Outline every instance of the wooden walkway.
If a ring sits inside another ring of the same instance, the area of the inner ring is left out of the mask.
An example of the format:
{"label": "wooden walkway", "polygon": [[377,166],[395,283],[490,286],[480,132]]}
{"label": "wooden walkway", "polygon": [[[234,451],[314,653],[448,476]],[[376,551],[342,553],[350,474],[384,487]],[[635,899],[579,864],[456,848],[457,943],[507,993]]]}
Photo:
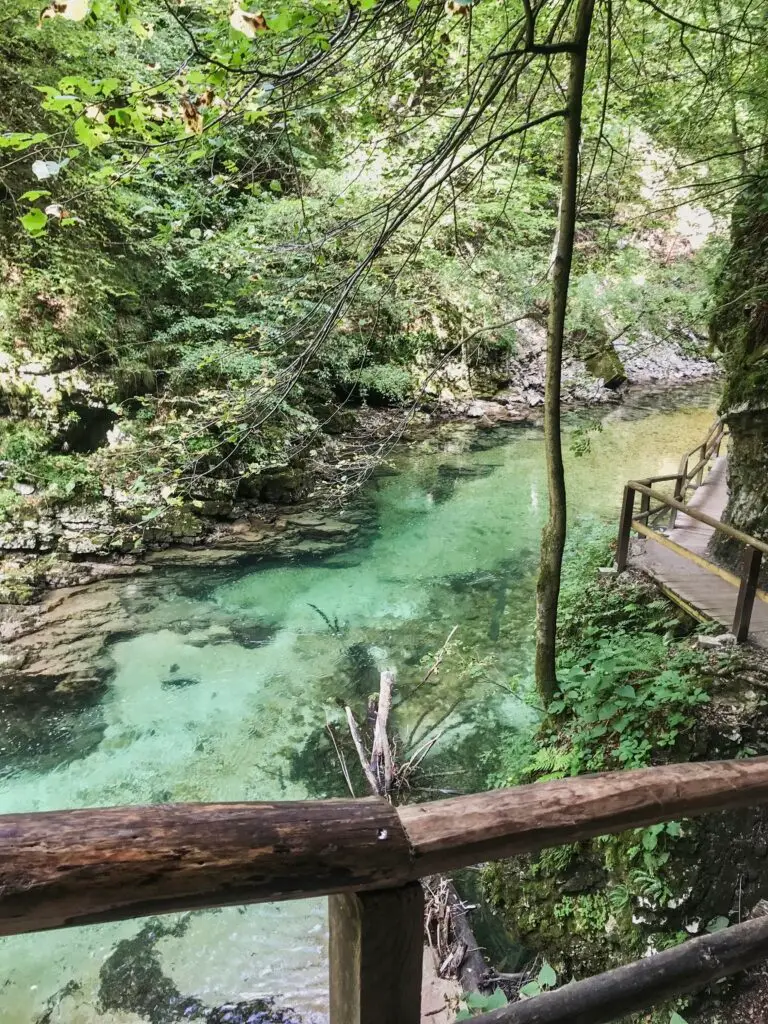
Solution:
{"label": "wooden walkway", "polygon": [[[703,620],[714,620],[731,630],[739,589],[733,584],[651,539],[636,538],[631,544],[628,564],[649,574],[667,596]],[[715,460],[709,473],[688,502],[689,507],[720,521],[727,502],[727,455]],[[673,529],[664,532],[665,537],[712,563],[709,548],[715,529],[680,512]],[[755,600],[748,639],[762,647],[768,648],[768,605],[762,600]]]}

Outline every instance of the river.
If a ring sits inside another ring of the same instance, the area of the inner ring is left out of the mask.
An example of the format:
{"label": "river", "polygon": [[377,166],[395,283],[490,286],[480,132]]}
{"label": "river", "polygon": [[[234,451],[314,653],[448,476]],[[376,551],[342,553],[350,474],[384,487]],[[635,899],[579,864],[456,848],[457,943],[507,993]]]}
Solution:
{"label": "river", "polygon": [[[362,708],[382,666],[396,667],[402,700],[395,721],[404,754],[440,732],[434,755],[413,779],[415,799],[469,791],[504,780],[505,751],[532,731],[536,713],[509,690],[509,680],[529,676],[532,657],[535,574],[539,536],[547,504],[541,429],[532,425],[513,425],[491,430],[448,426],[400,452],[368,485],[362,499],[370,528],[348,550],[319,559],[288,561],[265,567],[169,576],[165,590],[154,587],[159,622],[174,601],[211,625],[208,631],[154,628],[112,646],[116,671],[98,707],[84,708],[74,726],[82,744],[50,742],[9,760],[0,770],[0,812],[172,801],[284,799],[343,794],[343,783],[325,722],[340,723],[340,705],[347,700]],[[136,921],[1,939],[2,1019],[17,1024],[136,1024],[207,1018],[201,1007],[266,997],[296,1009],[308,1023],[326,1021],[326,902],[310,900],[164,917],[161,925]],[[566,462],[571,525],[576,531],[589,529],[584,520],[616,521],[622,486],[628,477],[675,472],[680,453],[701,439],[714,416],[715,394],[710,384],[630,396],[625,403],[589,413],[603,428],[589,434],[590,450],[577,455],[570,446],[586,414],[567,416]],[[418,687],[431,658],[456,624],[456,637],[438,674]]]}

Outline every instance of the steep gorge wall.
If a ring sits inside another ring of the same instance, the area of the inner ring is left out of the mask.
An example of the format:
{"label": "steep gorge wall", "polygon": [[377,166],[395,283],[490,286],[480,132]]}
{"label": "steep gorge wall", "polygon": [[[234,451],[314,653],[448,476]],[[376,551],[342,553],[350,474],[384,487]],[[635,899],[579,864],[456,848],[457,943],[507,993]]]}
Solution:
{"label": "steep gorge wall", "polygon": [[712,325],[712,339],[722,353],[726,377],[721,411],[731,430],[729,481],[730,499],[725,519],[744,531],[762,538],[768,537],[768,180],[765,168],[735,207],[732,225],[732,247],[721,276],[717,308]]}

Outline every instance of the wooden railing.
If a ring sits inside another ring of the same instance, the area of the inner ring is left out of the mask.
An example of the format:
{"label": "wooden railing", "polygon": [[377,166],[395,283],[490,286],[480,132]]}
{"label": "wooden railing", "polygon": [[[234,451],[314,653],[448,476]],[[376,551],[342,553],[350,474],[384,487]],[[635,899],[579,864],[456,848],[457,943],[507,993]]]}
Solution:
{"label": "wooden railing", "polygon": [[[684,501],[689,487],[695,488],[701,485],[706,468],[713,458],[717,458],[720,454],[722,443],[728,432],[728,428],[723,419],[719,418],[713,424],[703,442],[684,454],[681,459],[676,481],[674,496],[678,501]],[[698,457],[698,461],[690,469],[690,461],[694,455]],[[650,478],[657,481],[662,478]]]}
{"label": "wooden railing", "polygon": [[[727,430],[722,420],[717,420],[710,430],[704,442],[683,455],[677,474],[629,481],[624,490],[616,556],[617,571],[622,572],[627,566],[631,533],[636,532],[733,585],[737,592],[732,631],[738,642],[744,642],[748,637],[755,598],[768,603],[768,594],[757,587],[763,555],[768,553],[768,544],[710,516],[687,503],[685,499],[689,489],[700,487],[707,465],[718,456]],[[669,527],[674,527],[678,511],[736,542],[743,548],[742,573],[738,575],[669,538],[649,524],[653,518],[669,513]],[[656,485],[674,482],[674,498],[664,494]],[[699,460],[690,468],[690,461],[695,454]],[[638,494],[640,498],[639,512],[634,511]]]}
{"label": "wooden railing", "polygon": [[[396,808],[382,798],[286,803],[195,804],[105,808],[0,816],[0,933],[6,935],[163,913],[322,895],[330,896],[330,1014],[332,1024],[419,1024],[423,949],[423,895],[418,879],[431,874],[684,817],[768,803],[768,758],[744,761],[685,764],[575,778]],[[768,955],[768,922],[750,921],[623,968],[479,1017],[479,1024],[519,1024],[610,1021],[729,974]]]}

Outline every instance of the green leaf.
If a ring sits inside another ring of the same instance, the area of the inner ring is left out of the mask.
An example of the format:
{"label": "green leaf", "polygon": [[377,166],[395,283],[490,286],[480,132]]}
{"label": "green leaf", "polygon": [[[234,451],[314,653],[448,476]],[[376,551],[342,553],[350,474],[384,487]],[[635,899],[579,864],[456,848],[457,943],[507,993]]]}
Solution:
{"label": "green leaf", "polygon": [[51,196],[50,192],[46,190],[31,190],[22,194],[19,198],[20,201],[25,201],[31,203],[44,196]]}
{"label": "green leaf", "polygon": [[74,123],[73,130],[77,141],[86,146],[89,151],[92,151],[108,140],[110,134],[102,129],[96,130],[90,126],[84,118],[80,117]]}
{"label": "green leaf", "polygon": [[508,1001],[503,991],[497,987],[491,995],[485,999],[484,1010],[488,1011],[501,1008],[507,1005]]}
{"label": "green leaf", "polygon": [[271,191],[278,193],[282,192],[282,187],[281,183],[278,179],[274,179],[269,182],[269,187]]}
{"label": "green leaf", "polygon": [[486,997],[477,992],[470,992],[465,998],[466,1006],[472,1009],[484,1009],[486,1005]]}
{"label": "green leaf", "polygon": [[643,834],[642,839],[642,845],[645,850],[650,851],[655,850],[658,844],[658,835],[646,829]]}
{"label": "green leaf", "polygon": [[24,132],[11,133],[7,132],[0,135],[0,148],[11,148],[21,152],[39,143],[47,140],[48,136],[46,133],[38,133],[32,134]]}
{"label": "green leaf", "polygon": [[628,699],[634,699],[636,696],[636,692],[634,687],[630,685],[626,685],[619,688],[616,695],[620,697],[624,697]]}
{"label": "green leaf", "polygon": [[135,17],[129,18],[127,23],[132,32],[141,39],[148,39],[151,33],[144,25],[139,18]]}
{"label": "green leaf", "polygon": [[673,1012],[670,1018],[669,1024],[688,1024],[688,1022],[681,1016],[677,1012]]}
{"label": "green leaf", "polygon": [[542,993],[541,987],[537,981],[531,981],[519,989],[521,995],[528,997],[536,996]]}
{"label": "green leaf", "polygon": [[551,988],[557,984],[557,977],[556,973],[550,965],[545,961],[537,977],[537,981],[542,988]]}
{"label": "green leaf", "polygon": [[47,218],[45,214],[41,209],[34,208],[19,219],[27,232],[32,235],[39,235],[45,228],[47,224]]}
{"label": "green leaf", "polygon": [[145,523],[155,519],[162,515],[166,510],[162,507],[154,509],[145,515],[144,515],[140,521],[141,523]]}
{"label": "green leaf", "polygon": [[729,919],[724,916],[718,916],[707,922],[706,931],[711,934],[725,929],[729,927]]}

